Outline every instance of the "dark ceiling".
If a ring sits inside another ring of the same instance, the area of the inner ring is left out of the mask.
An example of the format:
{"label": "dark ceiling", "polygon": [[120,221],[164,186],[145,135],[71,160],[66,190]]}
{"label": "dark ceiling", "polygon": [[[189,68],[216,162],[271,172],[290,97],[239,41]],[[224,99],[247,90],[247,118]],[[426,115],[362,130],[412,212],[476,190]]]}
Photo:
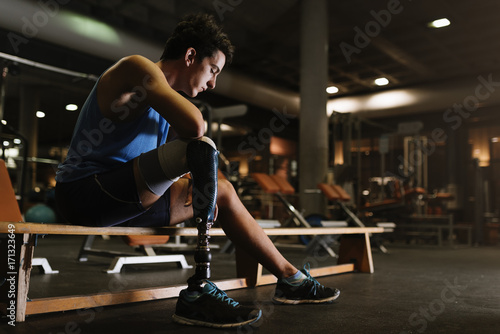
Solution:
{"label": "dark ceiling", "polygon": [[[465,77],[474,77],[481,73],[493,73],[500,70],[500,0],[471,0],[351,0],[346,1],[329,1],[329,81],[341,89],[335,96],[354,96],[364,93],[428,84]],[[169,1],[155,0],[138,1],[134,0],[71,0],[63,8],[94,18],[146,40],[162,45],[179,19],[186,14],[194,12],[205,12],[214,14],[222,24],[235,45],[237,51],[230,69],[237,73],[297,94],[300,88],[300,1],[294,0],[253,1],[233,0],[173,0]],[[73,78],[20,64],[21,72],[15,77],[11,71],[7,83],[7,100],[5,118],[12,118],[12,125],[19,121],[13,115],[16,104],[21,98],[21,86],[30,85],[39,87],[41,108],[50,109],[49,116],[58,118],[39,122],[56,124],[57,128],[46,125],[45,139],[63,144],[67,140],[77,113],[71,115],[62,108],[68,102],[82,103],[93,81]],[[98,75],[113,61],[74,51],[46,41],[34,39],[15,53],[20,57],[76,71]],[[13,54],[14,50],[8,39],[9,30],[0,23],[0,52]],[[229,98],[207,93],[201,98],[215,105],[225,105],[239,102]],[[427,22],[443,17],[449,18],[452,24],[443,29],[429,29]],[[374,85],[373,80],[382,76],[388,78],[391,84],[382,88]],[[254,107],[255,113],[265,113],[263,109]],[[363,40],[360,31],[369,37]],[[247,116],[246,125],[252,124]]]}
{"label": "dark ceiling", "polygon": [[[417,1],[405,0],[351,0],[347,1],[329,1],[329,77],[331,82],[339,87],[341,94],[351,94],[374,90],[373,80],[383,75],[391,80],[391,87],[403,86],[484,72],[489,72],[500,69],[500,2],[496,0],[423,0]],[[188,13],[201,11],[214,14],[221,21],[236,47],[237,53],[231,69],[293,91],[299,91],[300,49],[300,1],[295,0],[251,1],[217,1],[211,0],[191,1],[187,0],[167,1],[156,0],[140,1],[122,0],[106,1],[87,0],[69,2],[70,8],[87,15],[91,15],[111,24],[162,44],[180,17]],[[428,22],[443,17],[449,18],[452,24],[444,29],[431,29],[426,26]],[[366,33],[369,40],[356,39],[359,30]]]}

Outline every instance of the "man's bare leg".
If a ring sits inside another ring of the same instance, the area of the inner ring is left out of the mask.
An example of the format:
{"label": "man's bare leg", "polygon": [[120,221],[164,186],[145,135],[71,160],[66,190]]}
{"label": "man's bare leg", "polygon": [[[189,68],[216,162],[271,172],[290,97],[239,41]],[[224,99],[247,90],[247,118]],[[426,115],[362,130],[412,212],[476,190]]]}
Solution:
{"label": "man's bare leg", "polygon": [[278,278],[288,277],[294,275],[298,270],[284,258],[282,254],[278,251],[273,243],[243,205],[233,187],[226,179],[219,182],[219,193],[218,200],[219,214],[218,221],[231,241],[246,252],[253,257],[274,275]]}
{"label": "man's bare leg", "polygon": [[[241,202],[238,196],[230,182],[226,180],[219,180],[217,190],[218,221],[219,221],[226,234],[233,243],[245,251],[274,275],[278,278],[288,277],[294,275],[298,270],[286,260],[276,248],[272,242]],[[193,207],[185,205],[189,189],[187,180],[180,179],[170,186],[171,196],[171,207],[170,209],[171,225],[177,224],[193,217]],[[151,192],[147,186],[139,170],[138,158],[134,162],[134,174],[138,193],[142,204],[146,209],[150,207],[157,201],[160,196]]]}
{"label": "man's bare leg", "polygon": [[[189,191],[187,181],[180,181],[175,182],[174,178],[186,169],[171,163],[179,160],[165,159],[160,163],[152,151],[145,154],[140,173],[135,173],[139,194],[145,207],[156,198],[147,192],[161,193],[163,188],[171,187],[170,224],[179,223],[195,215],[198,229],[198,240],[195,257],[196,265],[195,275],[188,280],[188,288],[183,297],[195,292],[200,292],[208,286],[202,287],[202,283],[210,277],[210,264],[209,229],[215,217],[216,202],[218,206],[218,219],[227,236],[240,248],[252,257],[278,278],[276,293],[272,300],[279,303],[297,304],[302,303],[329,303],[338,297],[340,291],[324,287],[311,277],[306,269],[299,271],[284,258],[241,202],[231,184],[226,179],[217,183],[216,150],[212,141],[204,138],[199,142],[173,142],[159,148],[161,158],[168,148],[170,153],[177,151],[180,160],[184,153],[183,147],[187,144],[187,161],[193,177],[193,191]],[[193,193],[193,202],[196,206],[186,204],[186,194]],[[245,310],[244,314],[253,316],[253,321],[260,316],[252,310]],[[154,167],[164,169],[165,181]],[[138,178],[147,178],[146,191]],[[185,314],[180,306],[180,314]],[[207,281],[209,289],[211,283]],[[217,290],[223,295],[223,291]]]}
{"label": "man's bare leg", "polygon": [[[217,201],[218,205],[218,221],[228,237],[236,245],[244,250],[253,257],[274,275],[278,278],[288,277],[294,275],[298,270],[286,260],[276,248],[272,242],[241,202],[238,197],[232,185],[226,180],[219,180]],[[171,224],[178,224],[192,217],[193,211],[190,206],[185,206],[189,182],[185,179],[181,179],[171,186]]]}

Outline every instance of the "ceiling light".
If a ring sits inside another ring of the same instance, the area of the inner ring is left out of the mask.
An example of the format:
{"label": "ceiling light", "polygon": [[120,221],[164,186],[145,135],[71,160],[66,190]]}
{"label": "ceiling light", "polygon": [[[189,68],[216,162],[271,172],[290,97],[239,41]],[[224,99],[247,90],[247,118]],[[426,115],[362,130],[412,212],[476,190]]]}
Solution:
{"label": "ceiling light", "polygon": [[373,94],[372,96],[368,97],[365,103],[365,107],[372,109],[389,109],[396,108],[414,103],[416,99],[413,95],[404,90],[391,90],[389,91],[381,92],[377,94]]}
{"label": "ceiling light", "polygon": [[450,25],[452,23],[446,18],[442,18],[433,21],[429,23],[428,22],[428,27],[435,28],[440,28],[445,27]]}
{"label": "ceiling light", "polygon": [[116,29],[105,23],[89,17],[75,13],[61,10],[58,14],[60,20],[64,25],[64,29],[69,29],[85,38],[106,43],[120,47],[123,43]]}
{"label": "ceiling light", "polygon": [[497,137],[493,137],[492,139],[491,137],[491,142],[494,143],[495,143],[499,142],[499,138]]}
{"label": "ceiling light", "polygon": [[36,113],[36,117],[40,118],[44,118],[45,117],[45,113],[42,111],[37,111]]}
{"label": "ceiling light", "polygon": [[389,82],[389,80],[387,78],[383,77],[382,78],[378,78],[374,81],[377,86],[384,86],[388,84]]}
{"label": "ceiling light", "polygon": [[5,120],[1,120],[1,122],[3,125],[7,125],[7,121]]}
{"label": "ceiling light", "polygon": [[22,141],[18,138],[16,138],[13,140],[14,144],[18,144],[17,145],[21,144]]}
{"label": "ceiling light", "polygon": [[4,147],[8,147],[10,143],[8,142],[10,141],[3,141],[3,145]]}
{"label": "ceiling light", "polygon": [[348,113],[363,108],[363,107],[360,102],[359,99],[351,98],[342,98],[338,99],[333,99],[327,102],[327,116],[330,117],[334,112],[343,113]]}
{"label": "ceiling light", "polygon": [[340,90],[335,86],[330,86],[326,88],[326,92],[329,94],[334,94],[338,92]]}
{"label": "ceiling light", "polygon": [[70,104],[66,105],[65,109],[68,111],[76,111],[78,108],[79,107],[75,104]]}

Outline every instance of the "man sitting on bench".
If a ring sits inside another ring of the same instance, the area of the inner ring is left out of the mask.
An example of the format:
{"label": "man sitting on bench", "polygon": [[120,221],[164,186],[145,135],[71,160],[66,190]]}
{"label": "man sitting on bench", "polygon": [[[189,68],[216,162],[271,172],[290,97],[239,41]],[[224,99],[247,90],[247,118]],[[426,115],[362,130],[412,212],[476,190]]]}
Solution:
{"label": "man sitting on bench", "polygon": [[[102,74],[81,110],[66,159],[60,166],[57,174],[56,199],[61,212],[70,223],[89,226],[161,226],[178,224],[194,216],[198,229],[198,241],[195,255],[196,269],[194,276],[188,280],[188,288],[181,292],[173,318],[177,323],[215,327],[234,327],[253,323],[261,317],[261,310],[241,306],[209,281],[211,256],[208,238],[209,229],[217,215],[221,226],[233,243],[252,256],[279,279],[273,301],[280,303],[330,303],[341,293],[336,289],[326,288],[313,279],[305,268],[299,271],[282,256],[243,205],[229,182],[217,179],[217,150],[212,140],[203,136],[205,129],[203,118],[199,110],[178,92],[194,97],[199,93],[215,87],[217,76],[232,57],[234,47],[210,15],[189,15],[177,26],[167,43],[161,59],[155,63],[141,56],[135,55],[121,59]],[[176,134],[176,140],[165,142],[174,129]],[[192,181],[181,176],[191,172]]]}

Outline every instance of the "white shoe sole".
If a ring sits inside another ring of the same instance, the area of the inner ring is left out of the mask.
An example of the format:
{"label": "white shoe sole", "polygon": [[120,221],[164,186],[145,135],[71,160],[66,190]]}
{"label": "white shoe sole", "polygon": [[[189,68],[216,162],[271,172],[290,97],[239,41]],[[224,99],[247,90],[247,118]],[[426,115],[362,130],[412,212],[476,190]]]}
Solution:
{"label": "white shoe sole", "polygon": [[260,319],[262,315],[262,311],[261,310],[256,318],[241,322],[235,323],[224,324],[218,323],[212,323],[204,321],[186,318],[175,314],[172,317],[173,321],[182,325],[201,326],[215,328],[229,328],[240,327],[252,324],[256,322]]}

